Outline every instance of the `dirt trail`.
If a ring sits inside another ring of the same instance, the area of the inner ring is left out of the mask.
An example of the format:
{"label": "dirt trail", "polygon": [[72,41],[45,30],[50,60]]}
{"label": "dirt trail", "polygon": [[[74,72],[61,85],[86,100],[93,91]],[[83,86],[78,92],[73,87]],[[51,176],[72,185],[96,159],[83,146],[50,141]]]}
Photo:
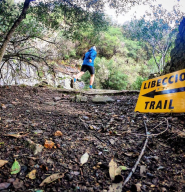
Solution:
{"label": "dirt trail", "polygon": [[[111,103],[101,104],[96,104],[91,101],[92,95],[87,95],[88,99],[88,103],[78,103],[70,101],[73,95],[46,88],[18,87],[14,86],[11,87],[0,87],[0,160],[7,160],[8,162],[0,168],[0,191],[6,192],[11,191],[37,191],[42,190],[46,192],[53,191],[61,192],[86,191],[104,192],[109,191],[109,187],[112,183],[109,173],[109,163],[113,157],[118,166],[125,166],[130,169],[134,166],[146,140],[144,120],[148,129],[148,134],[159,134],[150,137],[147,146],[135,172],[122,190],[131,192],[138,191],[147,192],[151,191],[160,192],[170,191],[177,192],[185,192],[185,114],[143,114],[135,113],[134,110],[138,95],[117,95],[111,96],[115,101]],[[63,174],[61,178],[48,184],[40,185],[44,179],[55,173],[59,173]],[[18,174],[11,174],[11,168],[16,158],[22,168]],[[121,177],[114,182],[124,182],[131,170],[121,171]],[[34,155],[35,149],[28,141],[28,139],[44,148],[40,148],[41,152]],[[81,167],[80,158],[86,151],[90,156],[85,164]],[[55,145],[51,150],[43,146],[47,140],[53,141]],[[36,179],[31,179],[25,176],[33,170],[36,170]],[[55,131],[61,131],[63,136],[55,136]],[[160,133],[166,130],[162,135]]]}

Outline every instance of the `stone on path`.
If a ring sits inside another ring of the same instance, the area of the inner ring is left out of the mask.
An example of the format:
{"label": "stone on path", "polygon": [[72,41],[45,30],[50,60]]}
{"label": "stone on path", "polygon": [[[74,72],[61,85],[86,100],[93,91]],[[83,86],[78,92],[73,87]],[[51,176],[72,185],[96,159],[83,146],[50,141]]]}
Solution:
{"label": "stone on path", "polygon": [[96,96],[92,98],[92,102],[97,103],[101,103],[114,102],[115,100],[110,97],[106,96],[97,96],[96,94]]}
{"label": "stone on path", "polygon": [[44,102],[45,106],[46,105],[52,106],[57,104],[54,102]]}
{"label": "stone on path", "polygon": [[41,153],[44,148],[43,146],[39,144],[35,144],[34,156],[35,155],[39,155],[37,154]]}
{"label": "stone on path", "polygon": [[87,102],[87,100],[88,100],[86,96],[77,95],[74,97],[70,99],[74,102]]}
{"label": "stone on path", "polygon": [[34,143],[33,141],[28,138],[26,138],[26,141],[29,145],[31,149],[32,150],[33,150],[34,155],[39,155],[37,154],[41,153],[44,148],[42,145]]}
{"label": "stone on path", "polygon": [[53,98],[56,103],[58,101],[61,100],[61,97],[55,97]]}

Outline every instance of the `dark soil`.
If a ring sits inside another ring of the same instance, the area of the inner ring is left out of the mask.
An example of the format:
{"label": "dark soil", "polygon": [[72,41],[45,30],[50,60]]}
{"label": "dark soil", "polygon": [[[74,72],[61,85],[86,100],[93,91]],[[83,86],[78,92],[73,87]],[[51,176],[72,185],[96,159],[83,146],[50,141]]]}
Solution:
{"label": "dark soil", "polygon": [[[60,93],[56,90],[45,88],[19,87],[0,87],[0,160],[6,160],[9,162],[0,168],[0,191],[17,191],[22,192],[36,191],[40,189],[53,192],[66,191],[109,191],[109,187],[112,182],[109,175],[109,163],[113,157],[118,166],[123,165],[129,168],[134,166],[146,140],[144,120],[146,123],[149,134],[159,134],[167,128],[167,122],[169,123],[168,130],[158,136],[150,137],[142,158],[135,172],[122,191],[129,192],[140,191],[147,192],[151,191],[160,192],[170,191],[177,192],[185,192],[185,114],[142,114],[133,112],[138,97],[133,95],[123,96],[112,96],[116,101],[112,103],[102,104],[95,104],[91,102],[91,96],[88,96],[88,103],[76,103],[70,101],[71,95]],[[44,148],[39,155],[34,155],[33,151],[26,141],[27,138],[31,139],[33,142],[44,146],[45,140],[51,140],[55,143],[55,147],[51,149]],[[55,173],[64,173],[63,177],[41,187],[39,186],[44,179]],[[21,164],[21,170],[18,174],[12,175],[10,170],[15,159]],[[80,164],[80,157],[87,151],[89,155],[88,161],[82,167]],[[25,175],[36,168],[36,179],[32,180]],[[8,136],[9,132],[15,132],[24,136],[18,138]],[[130,170],[122,171],[122,177],[124,181],[130,172]],[[59,129],[64,135],[59,137],[53,135]],[[7,189],[2,187],[2,183],[11,183]],[[54,97],[59,97],[62,99],[56,102]],[[137,183],[140,183],[141,189],[135,187]],[[38,130],[42,132],[37,134],[33,130]],[[142,173],[143,166],[146,170]]]}

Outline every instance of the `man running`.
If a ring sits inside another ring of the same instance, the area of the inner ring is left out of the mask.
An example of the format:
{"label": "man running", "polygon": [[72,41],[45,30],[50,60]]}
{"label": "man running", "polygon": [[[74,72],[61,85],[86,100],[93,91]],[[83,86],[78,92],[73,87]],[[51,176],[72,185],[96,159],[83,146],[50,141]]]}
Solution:
{"label": "man running", "polygon": [[75,83],[79,77],[80,78],[86,71],[90,71],[89,72],[91,76],[90,79],[90,83],[89,88],[92,89],[92,87],[94,80],[95,69],[94,68],[94,61],[97,55],[96,48],[95,46],[94,46],[90,48],[88,52],[86,52],[83,58],[83,63],[81,68],[81,72],[76,75],[73,80],[74,82]]}

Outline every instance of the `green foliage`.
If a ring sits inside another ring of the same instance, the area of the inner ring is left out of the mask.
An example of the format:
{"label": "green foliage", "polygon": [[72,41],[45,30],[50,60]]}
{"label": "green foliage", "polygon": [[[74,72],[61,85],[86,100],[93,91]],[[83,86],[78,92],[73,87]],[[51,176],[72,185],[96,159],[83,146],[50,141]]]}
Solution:
{"label": "green foliage", "polygon": [[109,77],[107,82],[104,83],[104,87],[108,89],[112,89],[121,90],[126,89],[128,83],[127,80],[127,75],[126,75],[122,72],[118,71],[120,70],[118,69],[113,72],[115,73],[111,73]]}
{"label": "green foliage", "polygon": [[112,58],[118,51],[118,49],[121,45],[122,33],[120,28],[113,27],[109,27],[107,31],[101,34],[101,36],[98,43],[97,43],[99,55],[100,57],[104,57],[108,59]]}
{"label": "green foliage", "polygon": [[[156,65],[155,60],[154,58],[150,58],[152,59],[148,60],[148,68],[150,69],[151,73],[157,73],[158,71],[158,69]],[[160,60],[160,56],[157,56],[156,59],[158,63]]]}
{"label": "green foliage", "polygon": [[20,7],[19,7],[11,1],[10,0],[8,1],[4,1],[0,2],[0,27],[1,25],[0,30],[0,40],[3,40],[3,35],[10,29],[13,24],[15,20],[16,19],[18,18],[20,10]]}
{"label": "green foliage", "polygon": [[[123,70],[119,68],[113,60],[108,60],[104,58],[96,58],[95,63],[95,79],[94,88],[107,89],[112,89],[121,90],[126,89],[128,83],[127,79],[127,75],[124,74]],[[87,84],[89,84],[89,82],[90,76],[88,72],[82,76],[82,80]]]}
{"label": "green foliage", "polygon": [[[156,40],[161,43],[165,42],[167,36],[163,33],[168,31],[170,27],[161,20],[156,19],[148,21],[144,19],[138,20],[134,20],[123,28],[109,25],[110,23],[105,19],[104,15],[100,12],[84,10],[79,4],[70,4],[66,1],[62,1],[46,2],[40,1],[34,3],[34,6],[30,6],[27,15],[16,30],[8,48],[6,55],[16,53],[11,59],[14,60],[19,59],[30,64],[35,62],[39,63],[44,61],[49,67],[51,62],[70,65],[71,63],[74,67],[73,59],[80,59],[91,46],[96,45],[99,58],[96,58],[95,63],[96,72],[94,85],[96,88],[117,89],[126,89],[138,86],[140,80],[139,76],[144,78],[148,76],[150,72],[157,72],[158,69],[154,62],[161,62],[161,57],[158,52],[155,56],[155,60],[152,56],[152,47],[150,43]],[[0,2],[0,40],[3,41],[4,36],[21,12],[23,4],[15,4],[8,0],[9,3]],[[89,83],[90,75],[87,73],[82,77],[88,87]],[[170,61],[170,55],[167,51],[165,62]],[[46,46],[42,46],[42,40],[54,43],[45,43]],[[41,71],[41,76],[43,76]]]}
{"label": "green foliage", "polygon": [[65,55],[64,58],[65,60],[69,59],[69,55]]}
{"label": "green foliage", "polygon": [[20,84],[20,87],[26,87],[28,86],[24,84]]}
{"label": "green foliage", "polygon": [[[91,29],[90,35],[93,32],[95,38],[97,34],[98,35],[100,31],[105,30],[107,26],[107,23],[104,18],[104,15],[99,12],[92,12],[86,11],[80,7],[78,7],[75,5],[62,3],[64,2],[59,2],[50,3],[46,3],[42,5],[44,12],[39,9],[37,9],[37,13],[39,17],[38,19],[44,20],[44,23],[55,29],[62,30],[65,37],[69,38],[74,41],[76,40],[81,41],[82,39],[81,33],[86,32],[84,31],[88,32],[88,29]],[[49,15],[48,12],[52,12]]]}
{"label": "green foliage", "polygon": [[37,37],[41,37],[45,34],[44,33],[46,30],[45,25],[44,27],[43,23],[38,23],[37,20],[34,15],[28,14],[27,14],[26,18],[23,20],[16,30],[15,34],[13,35],[17,36],[20,35],[25,36],[29,36],[31,38]]}
{"label": "green foliage", "polygon": [[[177,30],[172,28],[172,21],[177,22],[180,20],[182,14],[180,11],[176,12],[175,7],[172,12],[168,12],[168,11],[162,8],[162,6],[158,5],[159,6],[155,6],[151,7],[153,8],[152,12],[146,12],[146,16],[145,14],[141,19],[137,20],[133,20],[123,26],[123,29],[125,37],[132,39],[132,40],[141,41],[145,43],[151,47],[152,51],[152,56],[154,57],[154,61],[157,67],[158,71],[159,72],[163,72],[162,71],[165,66],[167,60],[168,62],[170,58],[169,55],[170,51],[170,47],[174,39],[173,39],[177,33]],[[160,60],[157,59],[157,57],[160,57]],[[131,56],[134,56],[133,52]]]}
{"label": "green foliage", "polygon": [[147,79],[148,78],[144,78],[140,76],[139,75],[136,79],[136,81],[133,81],[135,82],[131,85],[131,89],[136,90],[140,90],[140,89],[144,80],[145,82]]}
{"label": "green foliage", "polygon": [[[26,15],[26,16],[21,23],[16,29],[12,38],[10,42],[10,52],[18,52],[18,54],[14,54],[13,59],[20,59],[29,64],[33,63],[33,61],[39,62],[48,59],[48,55],[52,56],[52,46],[46,47],[41,47],[37,45],[41,42],[38,42],[36,46],[35,40],[39,39],[44,41],[53,42],[57,39],[55,46],[57,46],[58,50],[54,47],[55,60],[68,60],[71,58],[77,58],[81,57],[84,53],[84,48],[86,48],[97,43],[99,36],[100,32],[106,30],[108,23],[105,19],[103,14],[99,12],[91,11],[86,11],[82,8],[73,4],[69,4],[63,1],[45,2],[41,1],[39,2],[35,2],[33,7],[31,3]],[[4,41],[4,36],[8,31],[20,14],[23,8],[23,4],[11,4],[10,0],[6,1],[0,2],[0,41]],[[66,44],[70,41],[65,39],[67,38],[74,42],[77,46],[76,48],[72,45]],[[58,57],[56,53],[56,52],[58,52]]]}
{"label": "green foliage", "polygon": [[121,90],[126,89],[127,83],[127,75],[125,75],[123,70],[121,70],[120,66],[116,64],[117,63],[112,60],[107,60],[105,65],[108,71],[108,73],[107,72],[105,68],[104,73],[107,73],[107,76],[106,74],[105,79],[102,79],[100,80],[102,88],[107,89],[114,89]]}
{"label": "green foliage", "polygon": [[137,62],[142,61],[147,59],[147,53],[148,55],[147,50],[146,52],[144,48],[144,44],[139,41],[134,41],[127,39],[125,39],[124,42],[125,42],[125,46],[127,50],[127,56],[132,58]]}

